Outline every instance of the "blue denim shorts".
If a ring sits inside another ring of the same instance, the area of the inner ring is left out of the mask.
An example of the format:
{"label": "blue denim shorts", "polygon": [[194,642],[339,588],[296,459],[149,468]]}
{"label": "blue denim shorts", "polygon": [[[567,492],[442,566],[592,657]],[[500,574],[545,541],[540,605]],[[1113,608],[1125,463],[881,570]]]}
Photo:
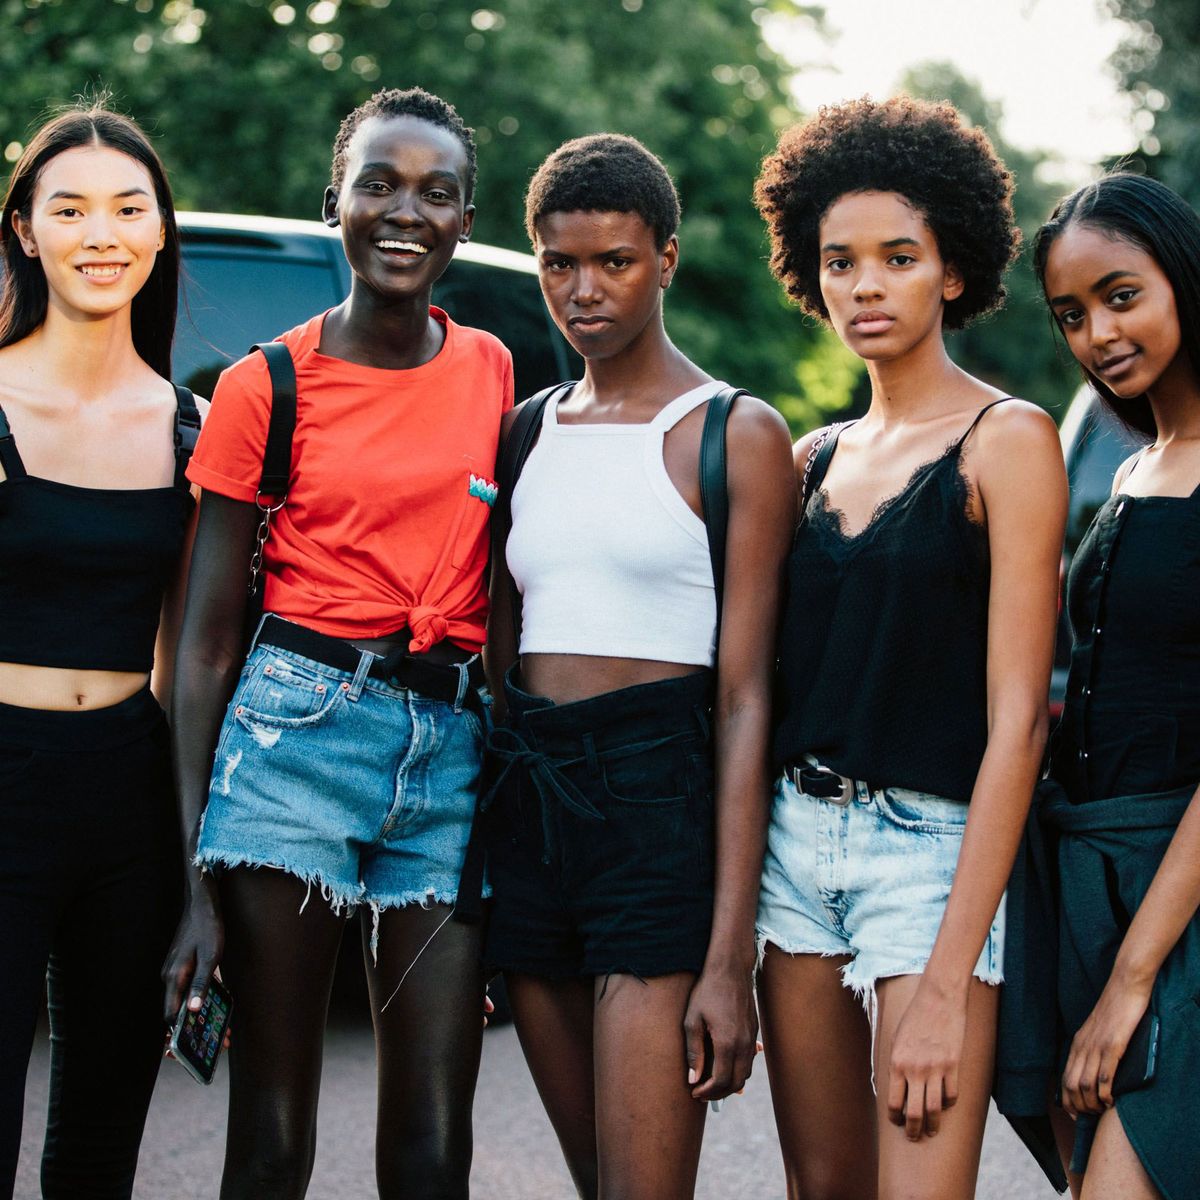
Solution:
{"label": "blue denim shorts", "polygon": [[[965,803],[903,788],[872,789],[862,782],[852,780],[846,804],[804,794],[786,774],[776,784],[756,922],[760,955],[768,943],[787,953],[851,957],[843,972],[843,982],[864,1000],[873,1018],[876,980],[923,972],[939,930],[956,869],[968,809]],[[1003,978],[1004,904],[1002,900],[973,973],[987,984],[1000,984]]]}
{"label": "blue denim shorts", "polygon": [[469,709],[367,677],[372,657],[365,653],[356,673],[345,672],[272,645],[258,644],[249,657],[223,720],[195,862],[205,869],[242,866],[279,868],[318,888],[336,912],[365,902],[375,911],[418,903],[454,903],[474,814],[485,734],[480,718]]}

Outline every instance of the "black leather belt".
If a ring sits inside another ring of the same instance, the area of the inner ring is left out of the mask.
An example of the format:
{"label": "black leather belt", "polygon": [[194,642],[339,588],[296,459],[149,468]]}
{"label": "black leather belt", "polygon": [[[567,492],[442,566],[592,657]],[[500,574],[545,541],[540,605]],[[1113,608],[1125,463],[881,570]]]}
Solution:
{"label": "black leather belt", "polygon": [[[376,656],[369,669],[369,676],[432,698],[478,711],[482,706],[477,690],[486,683],[483,665],[479,655],[461,665],[433,663],[407,653],[405,648],[396,647],[384,655]],[[338,670],[353,674],[358,668],[363,652],[350,643],[268,614],[255,642],[292,652]],[[468,688],[462,693],[462,673],[465,668]]]}
{"label": "black leather belt", "polygon": [[785,773],[799,791],[806,795],[827,800],[838,805],[847,805],[854,798],[854,781],[835,772],[831,768],[812,762],[805,762],[789,764],[785,769]]}
{"label": "black leather belt", "polygon": [[[369,676],[433,699],[456,704],[477,714],[486,733],[489,723],[480,691],[486,681],[481,659],[478,655],[465,663],[456,665],[429,662],[408,654],[405,648],[397,647],[382,656],[375,656],[369,670]],[[254,642],[292,652],[335,669],[350,673],[357,672],[363,652],[349,643],[268,614]],[[457,920],[476,924],[481,918],[485,860],[481,805],[477,802],[458,887],[454,915]],[[461,686],[465,671],[467,687]]]}

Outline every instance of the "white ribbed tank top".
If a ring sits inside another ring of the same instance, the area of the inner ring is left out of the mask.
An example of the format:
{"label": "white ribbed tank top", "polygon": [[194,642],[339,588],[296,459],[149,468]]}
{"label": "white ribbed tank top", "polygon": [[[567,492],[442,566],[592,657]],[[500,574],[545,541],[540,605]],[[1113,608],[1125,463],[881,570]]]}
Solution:
{"label": "white ribbed tank top", "polygon": [[555,403],[547,403],[538,440],[525,465],[511,498],[512,527],[507,544],[507,564],[522,598],[521,653],[556,653],[620,657],[709,666],[715,662],[716,602],[706,528],[673,485],[663,462],[664,435],[682,418],[726,385],[714,380],[671,400],[648,424],[558,424]]}

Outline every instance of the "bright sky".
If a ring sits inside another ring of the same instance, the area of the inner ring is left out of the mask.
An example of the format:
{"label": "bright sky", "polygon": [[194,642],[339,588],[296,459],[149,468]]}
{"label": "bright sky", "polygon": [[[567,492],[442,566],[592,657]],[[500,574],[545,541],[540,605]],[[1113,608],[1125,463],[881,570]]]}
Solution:
{"label": "bright sky", "polygon": [[947,60],[980,85],[986,95],[1004,106],[1003,136],[1016,146],[1053,152],[1062,158],[1061,178],[1071,185],[1088,179],[1090,165],[1103,157],[1129,152],[1135,145],[1128,102],[1119,94],[1107,60],[1121,39],[1125,26],[1102,13],[1102,0],[825,0],[831,42],[827,43],[805,22],[768,21],[764,29],[769,42],[800,68],[793,88],[802,107],[811,113],[819,105],[869,93],[879,99],[891,94],[905,68],[928,60]]}

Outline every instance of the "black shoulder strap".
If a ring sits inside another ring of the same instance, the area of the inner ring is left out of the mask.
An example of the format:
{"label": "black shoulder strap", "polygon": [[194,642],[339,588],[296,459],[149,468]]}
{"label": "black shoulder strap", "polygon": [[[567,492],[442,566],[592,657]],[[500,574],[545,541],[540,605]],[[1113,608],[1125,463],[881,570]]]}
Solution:
{"label": "black shoulder strap", "polygon": [[267,361],[272,387],[272,396],[268,431],[263,456],[263,467],[259,487],[260,494],[282,498],[287,493],[291,474],[292,444],[296,420],[297,388],[294,365],[290,352],[284,343],[276,341],[252,346],[250,351],[259,350]]}
{"label": "black shoulder strap", "polygon": [[986,413],[996,406],[1014,398],[1010,396],[1006,396],[991,402],[984,406],[977,414],[955,445],[960,450]]}
{"label": "black shoulder strap", "polygon": [[719,649],[725,573],[729,505],[726,454],[726,427],[733,404],[739,396],[749,394],[745,389],[736,389],[728,386],[720,390],[709,399],[702,432],[699,466],[701,504],[705,522],[713,573],[716,602],[716,622],[715,645]]}
{"label": "black shoulder strap", "polygon": [[175,474],[174,479],[174,487],[184,489],[188,487],[186,469],[196,445],[200,429],[200,414],[192,392],[184,386],[174,384],[177,404],[174,431]]}
{"label": "black shoulder strap", "polygon": [[2,408],[0,408],[0,464],[3,468],[7,479],[13,480],[25,477],[27,473],[16,446],[9,424]]}
{"label": "black shoulder strap", "polygon": [[840,436],[844,429],[855,422],[848,421],[832,424],[827,430],[814,444],[809,467],[805,474],[802,485],[801,508],[801,521],[804,516],[811,498],[820,487],[826,475]]}
{"label": "black shoulder strap", "polygon": [[[503,564],[505,548],[512,524],[511,497],[524,466],[537,440],[545,407],[553,397],[556,401],[576,386],[576,381],[567,381],[544,389],[525,401],[516,413],[499,456],[496,473],[499,495],[491,517],[492,563]],[[519,648],[521,628],[521,597],[515,586],[511,584],[511,604],[516,643]]]}

